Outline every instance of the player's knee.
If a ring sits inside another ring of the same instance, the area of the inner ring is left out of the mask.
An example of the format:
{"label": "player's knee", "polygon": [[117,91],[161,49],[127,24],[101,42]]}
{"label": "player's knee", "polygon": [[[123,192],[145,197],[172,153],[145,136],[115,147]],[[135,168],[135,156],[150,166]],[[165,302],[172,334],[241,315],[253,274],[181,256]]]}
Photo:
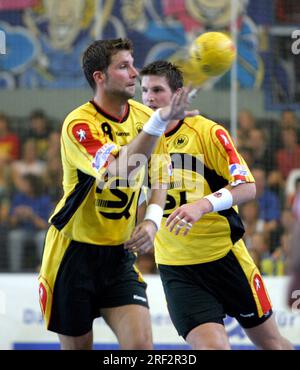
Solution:
{"label": "player's knee", "polygon": [[198,348],[192,348],[192,350],[229,350],[232,348],[225,346],[219,346],[214,344],[210,345],[209,344],[207,345],[201,346]]}
{"label": "player's knee", "polygon": [[93,346],[93,339],[92,332],[90,332],[82,336],[74,337],[62,335],[58,335],[59,337],[60,342],[60,346],[62,350],[92,350]]}
{"label": "player's knee", "polygon": [[187,341],[191,346],[193,350],[228,350],[230,349],[230,345],[227,336],[217,335],[217,332],[215,336],[211,335],[206,337],[197,335],[190,336],[187,340]]}
{"label": "player's knee", "polygon": [[215,340],[211,341],[204,341],[192,343],[191,344],[193,350],[229,350],[231,349],[229,344],[228,341],[222,340]]}
{"label": "player's knee", "polygon": [[152,337],[151,333],[139,333],[139,334],[132,338],[131,339],[129,344],[130,348],[127,349],[138,350],[151,350],[153,347],[152,341]]}
{"label": "player's knee", "polygon": [[259,347],[264,350],[290,350],[294,349],[293,345],[286,339],[284,337],[280,336],[276,337],[274,337],[268,338],[261,343],[260,343]]}
{"label": "player's knee", "polygon": [[186,338],[187,343],[189,343],[193,350],[230,350],[230,345],[227,334],[225,330],[223,325],[212,323],[207,323],[199,326],[190,331]]}

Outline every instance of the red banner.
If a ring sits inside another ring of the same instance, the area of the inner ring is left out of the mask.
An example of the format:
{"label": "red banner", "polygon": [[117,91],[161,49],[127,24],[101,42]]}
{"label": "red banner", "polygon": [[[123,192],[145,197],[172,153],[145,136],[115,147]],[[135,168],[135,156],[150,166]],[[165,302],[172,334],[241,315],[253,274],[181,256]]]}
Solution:
{"label": "red banner", "polygon": [[40,0],[0,0],[0,11],[3,10],[18,10],[32,7],[37,5],[39,1]]}

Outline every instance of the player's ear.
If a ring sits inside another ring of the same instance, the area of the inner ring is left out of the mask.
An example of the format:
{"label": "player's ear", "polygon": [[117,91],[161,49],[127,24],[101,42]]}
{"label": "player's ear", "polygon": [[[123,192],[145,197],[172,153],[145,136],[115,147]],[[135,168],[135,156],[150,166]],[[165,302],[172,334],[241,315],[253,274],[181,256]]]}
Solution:
{"label": "player's ear", "polygon": [[103,82],[105,78],[105,74],[101,71],[96,71],[93,73],[93,77],[94,79],[96,84],[101,83]]}

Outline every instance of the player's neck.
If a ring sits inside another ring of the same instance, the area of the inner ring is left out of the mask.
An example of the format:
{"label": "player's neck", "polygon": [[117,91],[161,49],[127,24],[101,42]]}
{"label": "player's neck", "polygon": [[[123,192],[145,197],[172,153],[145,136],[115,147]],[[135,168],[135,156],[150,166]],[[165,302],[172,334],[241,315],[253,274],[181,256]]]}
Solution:
{"label": "player's neck", "polygon": [[105,95],[95,95],[94,100],[93,98],[94,101],[99,107],[110,115],[117,118],[122,118],[126,112],[128,103],[127,100],[122,99],[124,100],[120,101],[119,99],[112,99],[108,97]]}
{"label": "player's neck", "polygon": [[179,123],[181,121],[175,120],[173,121],[171,121],[168,125],[165,131],[165,133],[167,133],[173,131]]}

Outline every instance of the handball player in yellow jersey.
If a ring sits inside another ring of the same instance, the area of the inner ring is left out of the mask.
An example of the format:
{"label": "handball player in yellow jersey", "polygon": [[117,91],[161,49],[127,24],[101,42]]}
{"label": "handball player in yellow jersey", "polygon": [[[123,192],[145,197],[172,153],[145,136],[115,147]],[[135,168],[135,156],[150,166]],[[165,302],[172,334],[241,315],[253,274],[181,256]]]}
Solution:
{"label": "handball player in yellow jersey", "polygon": [[[169,105],[154,113],[151,109],[131,99],[135,94],[135,86],[138,73],[134,66],[131,41],[127,39],[94,41],[85,51],[83,57],[83,71],[94,92],[93,99],[74,110],[67,116],[62,127],[61,154],[64,174],[63,181],[64,194],[50,218],[51,225],[47,233],[39,280],[39,294],[41,307],[47,329],[58,333],[62,349],[93,349],[93,320],[100,315],[114,332],[122,349],[152,349],[152,339],[150,318],[146,293],[146,285],[138,271],[134,266],[135,255],[124,248],[124,244],[130,237],[135,226],[137,203],[144,176],[142,162],[146,164],[152,152],[164,157],[161,167],[168,166],[168,155],[163,134],[166,125],[171,120],[197,114],[186,110],[188,106],[188,90],[178,93]],[[162,217],[163,210],[155,202],[148,207],[144,223],[149,230],[157,230],[157,220]],[[165,181],[164,177],[156,177],[157,182],[163,185]]]}
{"label": "handball player in yellow jersey", "polygon": [[[292,345],[280,335],[273,316],[271,304],[260,273],[250,256],[242,240],[244,230],[236,206],[254,198],[256,191],[254,179],[247,165],[236,149],[228,132],[220,125],[200,115],[173,121],[166,128],[165,135],[173,166],[172,184],[168,191],[162,224],[155,237],[155,258],[158,265],[171,318],[179,334],[191,345],[192,349],[231,349],[223,321],[226,314],[236,318],[256,346],[263,349],[293,349]],[[155,110],[168,105],[174,95],[182,89],[183,83],[181,72],[171,63],[164,61],[155,61],[140,71],[143,103]],[[139,246],[134,239],[126,243],[127,248],[143,252],[143,245]]]}

